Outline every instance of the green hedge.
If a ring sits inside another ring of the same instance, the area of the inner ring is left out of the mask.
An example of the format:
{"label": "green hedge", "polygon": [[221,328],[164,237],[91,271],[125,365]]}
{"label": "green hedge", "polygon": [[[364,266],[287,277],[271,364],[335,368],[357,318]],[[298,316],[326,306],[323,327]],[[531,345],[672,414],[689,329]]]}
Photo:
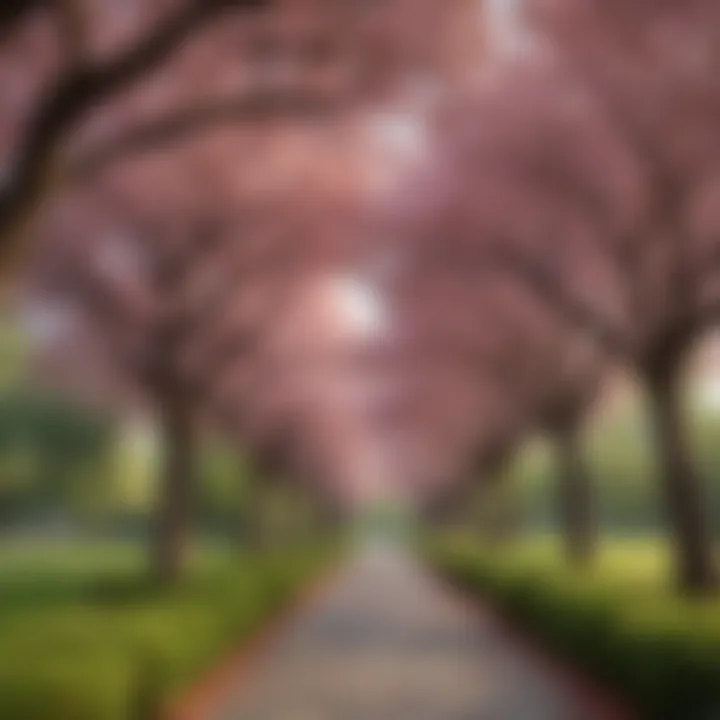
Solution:
{"label": "green hedge", "polygon": [[594,570],[580,576],[564,565],[557,555],[543,549],[528,547],[493,554],[470,541],[457,539],[434,542],[428,550],[431,561],[455,582],[490,599],[550,646],[615,689],[640,711],[641,717],[662,720],[709,720],[720,717],[720,602],[683,599],[675,595],[665,573],[666,566],[661,549],[648,548],[647,543],[627,543],[613,547]]}
{"label": "green hedge", "polygon": [[139,587],[126,580],[110,580],[70,604],[14,613],[3,621],[0,645],[0,718],[14,720],[155,720],[173,697],[238,643],[254,631],[293,596],[330,556],[329,551],[317,549],[238,558],[237,565],[196,574],[178,589],[162,591]]}

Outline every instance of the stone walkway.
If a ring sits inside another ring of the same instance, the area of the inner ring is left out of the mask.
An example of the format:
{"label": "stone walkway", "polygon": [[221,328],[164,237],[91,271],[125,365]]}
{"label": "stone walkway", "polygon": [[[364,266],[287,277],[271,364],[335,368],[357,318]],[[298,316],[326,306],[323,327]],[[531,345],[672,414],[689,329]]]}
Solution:
{"label": "stone walkway", "polygon": [[591,711],[579,707],[538,664],[520,652],[491,617],[468,608],[409,558],[400,553],[375,551],[356,558],[323,596],[304,610],[250,671],[208,720],[596,720]]}

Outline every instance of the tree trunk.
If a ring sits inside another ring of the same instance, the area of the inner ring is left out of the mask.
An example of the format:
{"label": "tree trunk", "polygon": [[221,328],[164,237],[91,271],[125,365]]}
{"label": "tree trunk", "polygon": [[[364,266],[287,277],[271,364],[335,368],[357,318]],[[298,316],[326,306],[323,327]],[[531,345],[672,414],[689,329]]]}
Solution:
{"label": "tree trunk", "polygon": [[316,519],[313,530],[321,537],[331,537],[338,533],[343,526],[345,519],[342,514],[341,509],[335,501],[325,498],[319,498],[316,507]]}
{"label": "tree trunk", "polygon": [[481,514],[479,531],[481,536],[488,544],[499,547],[507,546],[519,537],[521,527],[521,519],[517,501],[512,492],[509,478],[504,478],[490,482],[484,489],[482,500],[484,504]]}
{"label": "tree trunk", "polygon": [[151,551],[151,571],[153,579],[163,584],[172,584],[180,580],[185,569],[191,517],[195,454],[195,437],[191,415],[186,409],[174,403],[163,413],[161,432],[162,452],[163,456],[156,510],[153,545]]}
{"label": "tree trunk", "polygon": [[555,438],[558,478],[558,506],[563,539],[567,558],[575,567],[588,567],[595,559],[597,547],[597,524],[594,487],[583,456],[582,445],[577,424],[572,424],[555,431]]}
{"label": "tree trunk", "polygon": [[434,526],[443,530],[458,530],[467,525],[467,488],[458,482],[433,499],[427,509],[427,517]]}
{"label": "tree trunk", "polygon": [[656,451],[660,464],[659,471],[666,516],[672,531],[678,579],[681,589],[689,593],[708,594],[718,589],[718,575],[714,559],[712,538],[701,479],[692,464],[691,452],[687,446],[684,432],[680,394],[680,363],[666,363],[645,374],[645,381],[651,405],[651,411],[655,434]]}
{"label": "tree trunk", "polygon": [[275,488],[279,480],[271,473],[261,472],[257,469],[253,474],[246,498],[245,519],[247,530],[247,543],[257,552],[267,551],[279,543],[279,539],[275,535],[275,529],[273,525],[274,501]]}

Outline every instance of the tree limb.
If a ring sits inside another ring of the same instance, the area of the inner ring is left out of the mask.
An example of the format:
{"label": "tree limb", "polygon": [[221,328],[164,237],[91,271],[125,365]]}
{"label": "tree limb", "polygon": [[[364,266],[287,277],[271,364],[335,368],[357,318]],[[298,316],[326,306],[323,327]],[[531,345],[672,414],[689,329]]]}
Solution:
{"label": "tree limb", "polygon": [[83,10],[85,9],[75,0],[52,0],[51,5],[67,62],[70,67],[78,66],[87,60],[86,53],[87,49],[86,20]]}
{"label": "tree limb", "polygon": [[542,265],[522,251],[511,247],[508,243],[497,244],[485,250],[482,262],[490,269],[498,269],[516,276],[544,302],[548,303],[572,326],[589,333],[608,354],[626,358],[630,350],[628,342],[623,333],[615,327],[609,319],[567,291],[558,280],[550,275]]}
{"label": "tree limb", "polygon": [[21,229],[49,188],[59,170],[59,154],[65,138],[86,116],[93,108],[130,86],[142,76],[160,66],[180,45],[188,36],[196,32],[222,12],[233,8],[247,9],[265,5],[269,0],[195,0],[154,29],[127,51],[108,61],[96,65],[75,67],[64,76],[40,105],[29,125],[18,151],[13,172],[0,193],[0,265],[7,259],[8,254],[17,247]]}
{"label": "tree limb", "polygon": [[0,43],[4,42],[26,18],[34,12],[47,5],[47,0],[3,0],[0,3]]}
{"label": "tree limb", "polygon": [[172,144],[192,134],[239,122],[247,122],[276,117],[294,116],[311,118],[324,116],[334,110],[336,106],[322,98],[301,92],[294,93],[276,92],[257,92],[234,98],[224,98],[201,106],[182,109],[121,132],[82,153],[78,158],[70,163],[67,178],[71,181],[84,181],[116,160],[134,156]]}

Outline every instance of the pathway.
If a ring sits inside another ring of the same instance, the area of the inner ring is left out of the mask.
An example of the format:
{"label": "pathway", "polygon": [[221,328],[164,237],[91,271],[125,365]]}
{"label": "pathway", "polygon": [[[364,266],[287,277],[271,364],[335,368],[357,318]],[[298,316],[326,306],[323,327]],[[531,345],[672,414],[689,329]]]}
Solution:
{"label": "pathway", "polygon": [[597,720],[595,716],[558,684],[558,680],[517,648],[491,616],[468,607],[409,558],[398,552],[376,552],[363,554],[341,573],[329,590],[296,617],[284,634],[276,640],[216,711],[208,715],[208,720]]}

